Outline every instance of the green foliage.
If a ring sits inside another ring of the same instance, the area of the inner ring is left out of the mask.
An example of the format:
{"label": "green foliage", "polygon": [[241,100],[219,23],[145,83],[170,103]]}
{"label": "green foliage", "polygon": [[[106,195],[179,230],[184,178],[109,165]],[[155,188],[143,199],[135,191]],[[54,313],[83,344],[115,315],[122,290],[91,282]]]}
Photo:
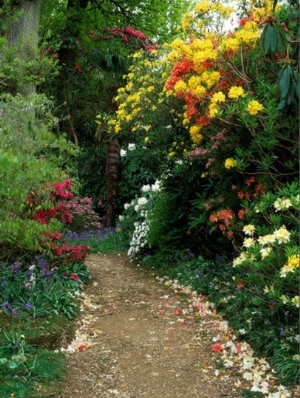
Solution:
{"label": "green foliage", "polygon": [[32,396],[37,393],[36,389],[41,382],[46,386],[56,383],[63,378],[65,372],[65,368],[62,354],[40,349],[39,350],[27,344],[24,335],[17,332],[6,333],[0,344],[0,370],[1,392],[3,397],[9,397],[13,395],[17,398]]}
{"label": "green foliage", "polygon": [[[61,225],[57,220],[53,220],[50,225],[42,225],[30,219],[30,213],[28,209],[28,195],[41,190],[46,181],[51,182],[62,179],[61,167],[63,167],[68,159],[76,154],[74,147],[63,138],[59,139],[49,132],[49,128],[55,120],[51,114],[51,102],[41,96],[35,96],[24,99],[20,96],[14,97],[4,94],[0,99],[1,118],[0,125],[0,136],[1,140],[0,149],[0,183],[1,199],[0,222],[1,258],[13,257],[16,252],[20,254],[26,250],[34,252],[37,248],[40,237],[46,231],[57,230]],[[44,199],[43,207],[49,206],[49,197]]]}
{"label": "green foliage", "polygon": [[12,264],[1,264],[0,273],[0,279],[2,287],[0,297],[2,312],[15,316],[20,313],[28,313],[33,317],[42,317],[52,312],[57,313],[61,313],[71,319],[76,315],[78,308],[78,303],[76,298],[76,294],[80,289],[80,285],[89,281],[89,271],[85,265],[76,263],[66,267],[54,267],[50,268],[47,260],[37,259],[30,264],[24,264],[21,262],[16,262]]}

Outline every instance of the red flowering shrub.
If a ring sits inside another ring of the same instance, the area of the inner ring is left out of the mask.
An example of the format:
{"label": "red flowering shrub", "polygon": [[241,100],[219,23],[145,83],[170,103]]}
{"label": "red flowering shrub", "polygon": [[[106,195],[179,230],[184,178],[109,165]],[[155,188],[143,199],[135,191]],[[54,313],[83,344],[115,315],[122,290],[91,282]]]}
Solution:
{"label": "red flowering shrub", "polygon": [[132,45],[134,47],[142,48],[147,51],[150,51],[157,48],[158,46],[157,44],[153,44],[150,40],[144,33],[139,30],[135,29],[130,26],[123,28],[106,28],[101,34],[97,34],[93,31],[90,31],[89,33],[93,41],[97,41],[101,39],[105,40],[115,38],[120,38],[124,43]]}
{"label": "red flowering shrub", "polygon": [[[41,224],[49,224],[52,218],[58,220],[64,224],[72,224],[73,219],[73,215],[70,210],[74,208],[70,204],[70,202],[73,198],[72,187],[72,182],[68,179],[61,182],[58,182],[45,187],[44,192],[32,192],[28,197],[28,205],[33,213],[31,218]],[[52,256],[55,261],[58,260],[61,264],[66,265],[72,264],[78,262],[83,262],[89,252],[89,246],[85,245],[70,246],[63,238],[63,234],[58,232],[47,232],[41,239],[40,244],[42,249],[47,250],[49,255]],[[49,207],[44,209],[37,208],[38,206],[42,207],[45,202],[49,203]],[[54,207],[50,207],[51,203]]]}

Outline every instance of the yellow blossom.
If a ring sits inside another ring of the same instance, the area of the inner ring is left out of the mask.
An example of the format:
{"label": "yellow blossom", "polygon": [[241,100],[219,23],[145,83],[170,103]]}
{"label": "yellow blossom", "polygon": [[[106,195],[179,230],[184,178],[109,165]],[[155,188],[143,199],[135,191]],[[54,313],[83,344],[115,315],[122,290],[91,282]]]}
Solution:
{"label": "yellow blossom", "polygon": [[248,248],[254,245],[255,244],[255,240],[252,238],[246,238],[245,240],[244,238],[243,246],[247,248]]}
{"label": "yellow blossom", "polygon": [[264,245],[272,244],[275,243],[276,239],[274,235],[270,234],[262,236],[260,236],[258,237],[258,241],[261,245],[265,246]]}
{"label": "yellow blossom", "polygon": [[299,308],[299,296],[296,296],[291,299],[292,304],[298,308]]}
{"label": "yellow blossom", "polygon": [[232,158],[227,158],[225,161],[224,165],[226,169],[230,169],[231,168],[236,167],[237,163],[238,162],[234,159]]}
{"label": "yellow blossom", "polygon": [[211,7],[211,3],[210,2],[206,0],[207,1],[202,1],[197,4],[196,5],[194,9],[196,13],[204,13],[209,11]]}
{"label": "yellow blossom", "polygon": [[260,252],[262,259],[266,258],[271,252],[271,248],[269,247],[264,248],[260,249]]}
{"label": "yellow blossom", "polygon": [[255,230],[255,226],[250,224],[246,225],[243,228],[243,232],[247,235],[248,235],[252,236],[254,234]]}
{"label": "yellow blossom", "polygon": [[275,230],[273,235],[279,244],[286,243],[290,240],[290,233],[286,228],[284,225],[279,228],[280,229]]}
{"label": "yellow blossom", "polygon": [[285,295],[281,295],[280,298],[282,300],[283,304],[287,304],[289,300],[287,296]]}
{"label": "yellow blossom", "polygon": [[264,291],[265,295],[266,294],[270,292],[273,292],[274,290],[274,286],[272,285],[270,286],[265,286]]}
{"label": "yellow blossom", "polygon": [[280,276],[284,278],[285,278],[287,273],[294,272],[298,267],[299,269],[299,255],[293,255],[288,258],[287,264],[286,264],[281,268],[280,272]]}
{"label": "yellow blossom", "polygon": [[186,30],[190,27],[191,21],[192,23],[193,17],[190,15],[192,14],[187,13],[183,15],[182,26],[183,29]]}
{"label": "yellow blossom", "polygon": [[218,92],[213,94],[211,101],[213,103],[217,103],[224,102],[226,98],[224,94],[220,91]]}
{"label": "yellow blossom", "polygon": [[291,200],[287,198],[278,198],[274,203],[274,207],[276,212],[278,211],[287,209],[292,206]]}
{"label": "yellow blossom", "polygon": [[264,108],[258,101],[254,100],[252,101],[250,101],[247,107],[247,111],[252,115],[255,115]]}
{"label": "yellow blossom", "polygon": [[233,260],[233,267],[237,266],[238,265],[239,265],[246,260],[247,260],[247,257],[245,253],[243,252],[241,252],[239,256]]}
{"label": "yellow blossom", "polygon": [[232,86],[229,91],[228,93],[228,97],[232,99],[236,99],[240,97],[244,97],[245,95],[244,91],[242,87]]}
{"label": "yellow blossom", "polygon": [[194,125],[190,127],[190,136],[193,143],[198,144],[200,143],[203,138],[202,134],[200,134],[201,126],[199,125]]}
{"label": "yellow blossom", "polygon": [[177,82],[174,87],[174,91],[177,93],[184,92],[186,91],[187,87],[186,83],[183,81],[181,80]]}
{"label": "yellow blossom", "polygon": [[218,112],[218,108],[219,109],[216,105],[217,104],[213,103],[209,105],[209,116],[210,118],[214,118]]}

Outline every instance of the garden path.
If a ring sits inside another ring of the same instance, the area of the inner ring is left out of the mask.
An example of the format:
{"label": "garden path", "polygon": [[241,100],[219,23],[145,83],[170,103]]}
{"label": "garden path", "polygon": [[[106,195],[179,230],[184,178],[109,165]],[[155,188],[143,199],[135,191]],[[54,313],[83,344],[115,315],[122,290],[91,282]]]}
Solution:
{"label": "garden path", "polygon": [[197,317],[188,296],[165,284],[156,278],[153,272],[142,269],[131,263],[125,254],[107,255],[89,255],[86,262],[91,271],[92,282],[86,288],[75,340],[66,350],[68,373],[61,387],[60,398],[104,398],[108,397],[137,398],[194,398],[204,398],[241,397],[242,390],[249,388],[249,384],[235,368],[225,368],[220,365],[221,353],[213,352],[212,345],[222,319],[204,304]]}

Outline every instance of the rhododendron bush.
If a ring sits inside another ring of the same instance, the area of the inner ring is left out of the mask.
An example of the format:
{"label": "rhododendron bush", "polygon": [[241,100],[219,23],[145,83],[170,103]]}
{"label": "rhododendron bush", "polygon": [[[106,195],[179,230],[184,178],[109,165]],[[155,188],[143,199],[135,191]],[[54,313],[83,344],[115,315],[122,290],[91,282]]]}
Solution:
{"label": "rhododendron bush", "polygon": [[[133,258],[147,262],[151,256],[157,256],[160,263],[164,253],[191,250],[194,255],[201,255],[213,261],[218,254],[227,258],[243,302],[249,297],[250,302],[267,318],[276,335],[280,335],[278,324],[289,325],[289,337],[277,357],[296,353],[297,315],[299,304],[298,282],[299,260],[298,227],[299,193],[298,168],[298,110],[299,94],[297,16],[298,4],[292,0],[287,5],[269,1],[260,7],[248,2],[241,14],[239,24],[223,30],[219,22],[228,19],[233,10],[217,2],[203,1],[196,5],[193,12],[184,16],[179,37],[166,48],[155,50],[147,60],[137,58],[127,78],[127,84],[119,90],[116,100],[119,105],[115,118],[107,122],[111,132],[124,141],[123,148],[129,143],[135,143],[137,151],[145,151],[139,168],[145,166],[143,160],[152,155],[157,170],[160,163],[161,176],[155,175],[160,181],[161,192],[153,198],[142,229],[132,225],[134,243],[143,242],[128,253]],[[255,328],[259,325],[248,318],[248,329]],[[281,321],[272,323],[267,314]],[[121,219],[120,228],[125,221],[128,229],[128,218]],[[132,166],[128,158],[127,171]]]}

